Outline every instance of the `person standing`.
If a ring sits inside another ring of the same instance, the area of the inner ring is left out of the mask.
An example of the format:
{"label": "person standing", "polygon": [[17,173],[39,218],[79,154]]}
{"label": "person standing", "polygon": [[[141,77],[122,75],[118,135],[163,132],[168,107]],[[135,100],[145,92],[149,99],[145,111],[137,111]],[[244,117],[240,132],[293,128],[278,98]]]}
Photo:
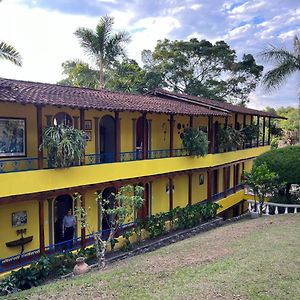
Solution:
{"label": "person standing", "polygon": [[75,216],[72,215],[72,211],[70,208],[65,216],[64,216],[62,224],[62,232],[63,240],[66,241],[70,241],[70,247],[72,247],[74,233],[76,225],[76,220]]}

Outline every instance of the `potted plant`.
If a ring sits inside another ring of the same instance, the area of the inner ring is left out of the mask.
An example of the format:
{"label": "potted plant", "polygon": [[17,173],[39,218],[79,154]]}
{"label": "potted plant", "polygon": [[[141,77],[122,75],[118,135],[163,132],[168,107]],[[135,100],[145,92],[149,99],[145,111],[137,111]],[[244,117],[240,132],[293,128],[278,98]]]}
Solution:
{"label": "potted plant", "polygon": [[207,134],[196,128],[187,128],[184,134],[182,143],[184,148],[190,156],[204,156],[207,154],[208,150],[208,143]]}
{"label": "potted plant", "polygon": [[81,130],[70,127],[62,125],[55,126],[46,128],[43,134],[43,142],[40,146],[40,148],[44,147],[47,149],[49,162],[51,166],[59,168],[63,168],[73,166],[71,165],[77,164],[81,161],[86,144],[86,137],[85,133]]}
{"label": "potted plant", "polygon": [[249,143],[250,142],[251,142],[258,137],[259,133],[259,129],[258,125],[252,124],[251,125],[247,125],[243,127],[240,131],[242,134],[245,142]]}
{"label": "potted plant", "polygon": [[218,145],[220,147],[224,148],[224,150],[230,150],[233,148],[237,148],[242,145],[243,141],[243,136],[241,132],[231,127],[226,127],[224,128],[220,128],[217,135]]}

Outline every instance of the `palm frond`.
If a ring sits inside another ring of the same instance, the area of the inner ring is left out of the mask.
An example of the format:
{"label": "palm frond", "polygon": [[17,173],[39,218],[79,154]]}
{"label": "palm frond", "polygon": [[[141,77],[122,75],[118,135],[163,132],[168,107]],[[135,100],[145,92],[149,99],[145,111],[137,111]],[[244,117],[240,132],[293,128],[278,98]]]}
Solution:
{"label": "palm frond", "polygon": [[4,42],[0,42],[0,59],[5,59],[10,61],[16,65],[19,66],[23,65],[22,64],[22,58],[19,52],[12,46]]}
{"label": "palm frond", "polygon": [[297,71],[297,66],[289,61],[286,61],[286,62],[279,65],[273,69],[269,71],[263,76],[262,83],[266,88],[266,89],[270,91],[270,90],[279,88],[288,78],[291,74]]}
{"label": "palm frond", "polygon": [[87,56],[88,56],[92,59],[94,59],[98,56],[101,49],[100,49],[96,34],[90,29],[81,27],[76,30],[74,34],[79,39],[80,45],[83,49]]}
{"label": "palm frond", "polygon": [[276,48],[276,47],[271,45],[269,48],[267,48],[259,54],[262,59],[268,62],[275,63],[279,63],[287,61],[294,61],[296,58],[296,56],[292,53],[284,48]]}

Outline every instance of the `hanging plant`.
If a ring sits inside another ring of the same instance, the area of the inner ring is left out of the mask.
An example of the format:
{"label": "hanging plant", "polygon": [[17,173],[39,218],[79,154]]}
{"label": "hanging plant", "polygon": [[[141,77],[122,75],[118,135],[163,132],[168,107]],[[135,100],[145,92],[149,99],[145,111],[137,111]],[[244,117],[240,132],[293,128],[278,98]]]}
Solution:
{"label": "hanging plant", "polygon": [[250,142],[258,137],[259,133],[259,127],[257,125],[253,124],[251,125],[247,125],[245,126],[240,130],[244,138],[245,143],[246,142]]}
{"label": "hanging plant", "polygon": [[182,144],[183,144],[183,148],[187,151],[189,155],[194,156],[204,156],[207,154],[208,150],[208,143],[207,134],[195,128],[187,128],[185,132],[184,132]]}
{"label": "hanging plant", "polygon": [[243,135],[240,131],[230,127],[225,127],[227,128],[221,128],[219,129],[217,138],[219,146],[225,148],[237,147],[241,146],[244,141],[243,136]]}
{"label": "hanging plant", "polygon": [[84,131],[63,125],[54,126],[46,128],[43,134],[43,142],[40,146],[40,148],[44,147],[47,149],[49,161],[51,166],[59,168],[69,167],[80,162],[86,145],[86,135]]}

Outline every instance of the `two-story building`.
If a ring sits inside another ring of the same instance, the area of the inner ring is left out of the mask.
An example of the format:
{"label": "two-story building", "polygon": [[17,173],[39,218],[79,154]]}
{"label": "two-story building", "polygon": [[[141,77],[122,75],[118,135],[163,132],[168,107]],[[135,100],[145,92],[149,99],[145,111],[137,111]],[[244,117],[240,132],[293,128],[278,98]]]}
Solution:
{"label": "two-story building", "polygon": [[[239,214],[246,210],[241,179],[243,171],[251,169],[253,158],[270,149],[270,119],[279,117],[270,113],[197,97],[157,90],[145,95],[138,95],[23,81],[0,79],[0,271],[4,271],[23,264],[43,253],[48,253],[60,249],[57,245],[62,242],[61,226],[63,217],[69,209],[73,210],[76,205],[73,196],[75,192],[81,193],[81,205],[88,209],[88,222],[96,228],[100,227],[98,215],[100,210],[95,199],[95,192],[101,190],[105,198],[121,186],[129,184],[143,184],[145,202],[139,216],[145,218],[149,215],[168,211],[173,208],[208,201],[216,201],[223,206],[219,213],[225,217]],[[83,165],[56,169],[49,165],[46,151],[40,147],[43,137],[43,128],[61,123],[84,130],[87,134],[87,143]],[[248,124],[261,124],[261,133],[257,140],[242,145],[234,151],[220,151],[217,142],[217,132],[219,127],[230,126],[239,129]],[[185,129],[190,127],[195,127],[207,132],[209,143],[209,154],[204,157],[190,157],[182,148],[182,139]],[[87,232],[77,224],[75,247],[85,246],[88,241]]]}

